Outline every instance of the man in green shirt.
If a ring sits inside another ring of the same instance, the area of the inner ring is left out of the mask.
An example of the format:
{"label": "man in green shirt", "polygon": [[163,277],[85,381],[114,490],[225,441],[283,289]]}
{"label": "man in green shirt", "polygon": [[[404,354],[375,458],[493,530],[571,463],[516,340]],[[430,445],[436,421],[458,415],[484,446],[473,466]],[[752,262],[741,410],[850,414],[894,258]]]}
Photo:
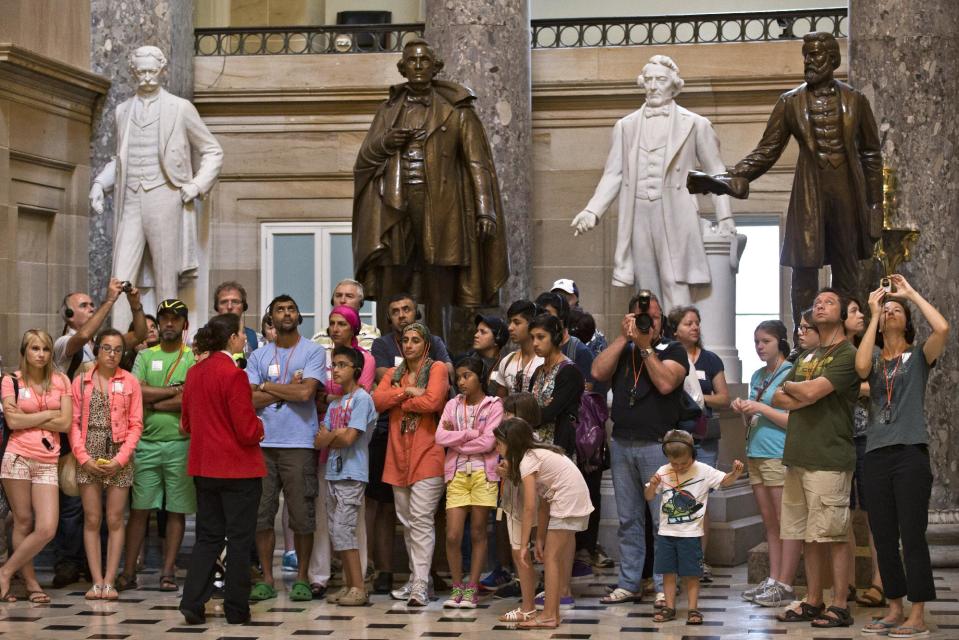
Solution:
{"label": "man in green shirt", "polygon": [[141,383],[144,408],[144,430],[136,450],[131,510],[126,535],[124,575],[118,586],[122,589],[136,587],[136,562],[151,511],[163,508],[167,513],[160,587],[161,591],[176,591],[175,562],[185,531],[185,514],[196,512],[196,499],[193,481],[186,471],[189,438],[180,431],[180,414],[183,386],[188,368],[195,362],[192,350],[183,343],[183,334],[188,325],[186,305],[181,300],[167,299],[159,305],[156,315],[160,336],[160,344],[141,351],[134,364],[132,373]]}
{"label": "man in green shirt", "polygon": [[[847,299],[834,289],[826,288],[819,292],[813,305],[813,315],[821,340],[819,348],[801,354],[784,382],[773,396],[773,407],[789,410],[783,461],[787,469],[783,490],[780,529],[782,539],[803,540],[808,591],[805,601],[795,603],[777,617],[784,622],[811,621],[814,627],[850,626],[853,622],[847,607],[847,592],[845,588],[851,558],[846,542],[850,520],[849,505],[851,482],[856,460],[852,414],[859,388],[859,380],[855,370],[855,348],[846,340],[844,326],[848,305]],[[821,567],[830,551],[833,584],[833,604],[824,610]]]}

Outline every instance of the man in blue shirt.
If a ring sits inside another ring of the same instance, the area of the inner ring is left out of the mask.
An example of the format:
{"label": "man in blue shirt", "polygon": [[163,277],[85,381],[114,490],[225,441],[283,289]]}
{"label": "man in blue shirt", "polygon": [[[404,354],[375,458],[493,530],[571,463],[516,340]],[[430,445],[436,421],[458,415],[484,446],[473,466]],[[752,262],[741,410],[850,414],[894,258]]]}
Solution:
{"label": "man in blue shirt", "polygon": [[[267,600],[276,596],[273,573],[274,521],[279,505],[279,494],[281,489],[289,512],[290,526],[294,533],[294,545],[298,558],[310,558],[312,550],[316,516],[315,500],[319,489],[314,441],[318,426],[315,395],[326,383],[326,350],[299,334],[298,328],[302,321],[296,302],[287,294],[275,297],[267,309],[277,333],[276,341],[251,353],[246,370],[253,392],[253,402],[264,424],[265,437],[261,444],[267,468],[258,514],[256,544],[263,572],[263,580],[255,585],[251,593],[251,601]],[[290,590],[291,601],[307,601],[313,598],[308,579],[308,563],[300,562],[298,575]]]}

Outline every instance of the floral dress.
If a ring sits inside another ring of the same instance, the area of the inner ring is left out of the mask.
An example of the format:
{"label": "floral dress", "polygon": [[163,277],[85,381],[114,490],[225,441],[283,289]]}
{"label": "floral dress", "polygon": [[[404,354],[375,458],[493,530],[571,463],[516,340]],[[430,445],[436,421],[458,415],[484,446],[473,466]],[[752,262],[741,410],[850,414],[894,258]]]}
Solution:
{"label": "floral dress", "polygon": [[[115,457],[122,443],[114,443],[113,438],[109,402],[107,396],[98,389],[94,389],[90,400],[88,426],[85,447],[93,462],[101,458],[110,460]],[[131,462],[111,477],[94,477],[80,466],[77,471],[77,478],[78,484],[92,484],[100,481],[104,486],[131,487],[133,479],[133,463]]]}

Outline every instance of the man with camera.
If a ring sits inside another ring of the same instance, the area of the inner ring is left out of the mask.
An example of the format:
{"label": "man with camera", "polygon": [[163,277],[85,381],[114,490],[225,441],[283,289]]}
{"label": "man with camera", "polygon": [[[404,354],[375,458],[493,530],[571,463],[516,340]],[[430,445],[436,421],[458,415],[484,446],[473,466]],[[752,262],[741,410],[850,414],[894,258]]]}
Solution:
{"label": "man with camera", "polygon": [[[642,577],[646,551],[644,482],[667,462],[661,442],[664,435],[678,423],[682,404],[683,382],[688,372],[688,358],[682,344],[662,338],[663,313],[658,299],[647,290],[642,290],[630,300],[629,309],[622,322],[622,333],[593,361],[592,374],[597,381],[611,383],[613,395],[612,411],[611,468],[619,522],[620,571],[617,587],[601,601],[604,605],[639,601],[642,595]],[[654,527],[658,529],[660,496],[649,503]],[[662,592],[661,577],[655,576],[657,591]]]}

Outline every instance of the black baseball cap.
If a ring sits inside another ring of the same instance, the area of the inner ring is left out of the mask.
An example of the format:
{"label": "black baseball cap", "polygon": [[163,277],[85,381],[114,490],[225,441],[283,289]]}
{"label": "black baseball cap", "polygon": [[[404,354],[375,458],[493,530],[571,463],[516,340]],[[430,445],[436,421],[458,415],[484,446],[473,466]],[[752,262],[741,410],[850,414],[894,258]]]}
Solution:
{"label": "black baseball cap", "polygon": [[165,313],[173,313],[185,319],[188,319],[188,308],[185,303],[178,299],[166,299],[160,303],[157,309],[156,316],[158,317]]}
{"label": "black baseball cap", "polygon": [[499,317],[490,315],[477,314],[474,319],[474,324],[478,326],[481,322],[487,325],[491,330],[493,334],[495,342],[500,349],[509,341],[509,335],[506,323]]}

